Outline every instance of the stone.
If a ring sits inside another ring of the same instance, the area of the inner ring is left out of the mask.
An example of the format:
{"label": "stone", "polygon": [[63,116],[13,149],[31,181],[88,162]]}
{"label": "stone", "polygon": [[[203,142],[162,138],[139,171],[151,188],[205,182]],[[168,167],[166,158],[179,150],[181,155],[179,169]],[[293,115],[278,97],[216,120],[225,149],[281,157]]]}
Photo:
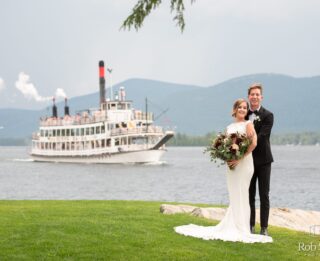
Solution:
{"label": "stone", "polygon": [[[320,211],[311,211],[298,209],[280,208],[271,208],[269,215],[269,225],[281,227],[290,229],[298,231],[307,232],[311,234],[320,235]],[[164,214],[189,213],[194,216],[215,220],[221,220],[224,216],[227,208],[202,208],[194,206],[186,205],[180,205],[162,204],[160,207],[160,212]],[[256,211],[256,222],[259,223],[260,215],[260,211],[258,208]]]}
{"label": "stone", "polygon": [[160,207],[160,212],[164,214],[168,214],[185,213],[190,213],[197,207],[186,205],[176,205],[166,204],[162,204]]}

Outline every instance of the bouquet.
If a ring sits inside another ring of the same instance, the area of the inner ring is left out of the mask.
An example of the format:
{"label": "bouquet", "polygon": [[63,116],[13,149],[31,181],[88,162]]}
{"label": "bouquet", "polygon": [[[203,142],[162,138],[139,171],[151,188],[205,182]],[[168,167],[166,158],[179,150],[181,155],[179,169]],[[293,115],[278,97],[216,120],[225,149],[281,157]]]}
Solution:
{"label": "bouquet", "polygon": [[[211,145],[206,148],[205,152],[209,152],[211,160],[215,162],[219,159],[223,161],[222,165],[223,164],[228,161],[233,160],[238,160],[242,158],[247,151],[251,143],[251,141],[246,134],[241,134],[237,132],[231,134],[219,133],[216,138],[212,140]],[[228,168],[232,169],[231,167]]]}

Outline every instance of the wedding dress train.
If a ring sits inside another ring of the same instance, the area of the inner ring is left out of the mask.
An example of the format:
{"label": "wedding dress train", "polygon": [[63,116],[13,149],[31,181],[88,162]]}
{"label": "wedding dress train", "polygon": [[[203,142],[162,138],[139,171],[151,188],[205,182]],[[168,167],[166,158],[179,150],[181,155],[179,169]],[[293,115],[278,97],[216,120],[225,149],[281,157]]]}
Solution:
{"label": "wedding dress train", "polygon": [[[239,162],[235,169],[231,170],[227,167],[226,168],[227,183],[229,195],[229,206],[224,217],[218,225],[206,227],[192,224],[180,226],[174,228],[176,232],[183,235],[201,238],[207,240],[212,240],[219,239],[225,241],[252,243],[258,242],[265,243],[271,242],[273,241],[271,237],[250,233],[250,223],[249,187],[253,172],[253,159],[251,153]],[[246,133],[246,127],[248,121],[246,122],[231,123],[227,128],[227,134],[238,132],[241,133]]]}

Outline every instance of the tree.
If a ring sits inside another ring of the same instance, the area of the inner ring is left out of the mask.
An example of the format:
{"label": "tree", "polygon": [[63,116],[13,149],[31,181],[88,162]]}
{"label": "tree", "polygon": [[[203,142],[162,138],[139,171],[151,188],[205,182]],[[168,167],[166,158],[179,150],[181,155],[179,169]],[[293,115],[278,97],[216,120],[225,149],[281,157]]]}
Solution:
{"label": "tree", "polygon": [[[146,17],[150,14],[152,10],[156,9],[162,2],[162,0],[138,0],[131,13],[125,20],[122,25],[122,28],[130,30],[133,26],[137,31],[141,28]],[[184,15],[185,6],[184,5],[184,0],[170,0],[171,2],[171,12],[175,12],[175,14],[173,20],[178,24],[176,24],[180,29],[182,33],[183,31],[185,26]],[[195,0],[190,0],[192,4]]]}

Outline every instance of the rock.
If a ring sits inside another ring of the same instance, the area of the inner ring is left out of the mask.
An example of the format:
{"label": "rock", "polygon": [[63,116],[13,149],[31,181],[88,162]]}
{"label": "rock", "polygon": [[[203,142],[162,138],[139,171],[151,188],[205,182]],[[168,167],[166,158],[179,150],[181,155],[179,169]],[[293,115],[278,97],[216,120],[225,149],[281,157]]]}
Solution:
{"label": "rock", "polygon": [[209,219],[220,220],[224,217],[226,210],[227,209],[221,208],[195,208],[191,213],[192,215]]}
{"label": "rock", "polygon": [[[280,208],[271,208],[269,216],[269,224],[273,226],[283,227],[294,230],[299,231],[307,232],[313,234],[320,235],[320,211],[310,211],[298,209]],[[187,205],[177,205],[163,204],[160,208],[160,212],[164,214],[189,213],[194,216],[210,219],[216,220],[220,220],[224,217],[226,210],[225,208],[201,208],[193,206]],[[258,208],[256,211],[256,222],[259,223],[260,214],[260,210]]]}
{"label": "rock", "polygon": [[168,214],[185,213],[190,213],[197,207],[186,205],[176,205],[162,204],[160,207],[160,212],[164,214]]}

